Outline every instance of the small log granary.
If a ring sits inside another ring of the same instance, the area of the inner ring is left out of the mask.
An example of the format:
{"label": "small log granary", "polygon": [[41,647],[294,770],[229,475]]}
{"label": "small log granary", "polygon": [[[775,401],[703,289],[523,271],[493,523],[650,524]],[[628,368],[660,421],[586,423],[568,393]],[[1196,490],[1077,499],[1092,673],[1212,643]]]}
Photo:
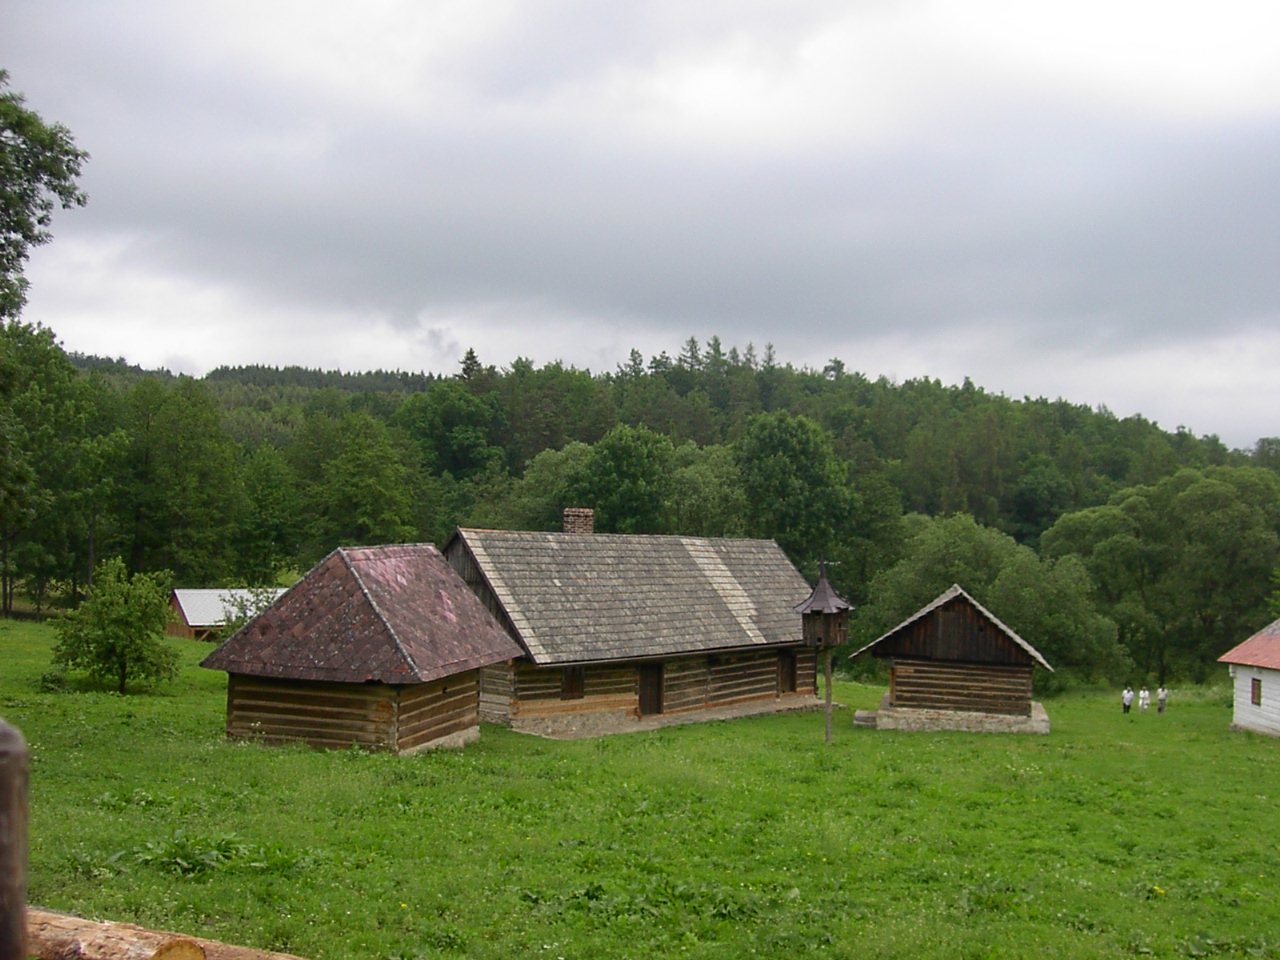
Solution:
{"label": "small log granary", "polygon": [[1036,666],[1052,671],[1044,657],[958,585],[953,586],[902,623],[852,655],[856,657],[868,653],[890,661],[890,688],[884,707],[891,711],[926,711],[981,714],[1027,719],[1033,716],[1032,675]]}
{"label": "small log granary", "polygon": [[405,753],[432,746],[460,745],[479,736],[479,669],[490,664],[509,660],[521,652],[431,544],[336,549],[276,602],[210,654],[201,666],[228,671],[227,736],[276,742],[303,741],[319,747],[344,748],[354,745]]}

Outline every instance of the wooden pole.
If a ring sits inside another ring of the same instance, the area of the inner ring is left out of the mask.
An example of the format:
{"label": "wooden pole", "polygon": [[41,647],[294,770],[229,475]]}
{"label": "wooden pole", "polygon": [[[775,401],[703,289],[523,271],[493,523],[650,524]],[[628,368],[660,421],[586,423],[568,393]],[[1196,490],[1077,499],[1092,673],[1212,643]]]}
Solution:
{"label": "wooden pole", "polygon": [[832,741],[832,728],[833,724],[832,717],[832,649],[827,646],[824,650],[825,711],[825,742],[829,745]]}
{"label": "wooden pole", "polygon": [[17,730],[0,719],[0,958],[26,958],[25,929],[27,830],[28,753],[25,741]]}

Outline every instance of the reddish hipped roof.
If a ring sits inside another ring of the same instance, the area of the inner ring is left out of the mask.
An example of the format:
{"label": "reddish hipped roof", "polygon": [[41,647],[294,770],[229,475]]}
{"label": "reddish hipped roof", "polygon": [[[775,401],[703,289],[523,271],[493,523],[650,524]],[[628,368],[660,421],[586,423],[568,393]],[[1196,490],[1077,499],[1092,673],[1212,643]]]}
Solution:
{"label": "reddish hipped roof", "polygon": [[522,653],[432,544],[410,544],[336,549],[283,596],[209,655],[201,666],[236,673],[278,678],[347,682],[423,683],[518,656]]}
{"label": "reddish hipped roof", "polygon": [[1280,670],[1280,619],[1269,624],[1247,639],[1218,658],[1219,662],[1270,669]]}

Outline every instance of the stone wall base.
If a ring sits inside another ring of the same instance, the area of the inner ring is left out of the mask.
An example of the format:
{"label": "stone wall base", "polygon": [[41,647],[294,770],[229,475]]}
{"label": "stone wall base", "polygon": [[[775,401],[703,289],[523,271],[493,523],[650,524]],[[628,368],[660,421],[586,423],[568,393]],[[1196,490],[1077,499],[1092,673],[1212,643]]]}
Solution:
{"label": "stone wall base", "polygon": [[889,705],[887,693],[876,711],[856,711],[853,725],[885,730],[926,731],[960,731],[964,732],[1049,734],[1050,730],[1049,718],[1041,703],[1032,701],[1030,717],[976,712],[894,707]]}
{"label": "stone wall base", "polygon": [[477,725],[435,739],[418,746],[399,751],[399,755],[406,756],[428,751],[440,749],[459,749],[480,740],[480,729]]}
{"label": "stone wall base", "polygon": [[823,702],[811,694],[787,694],[777,698],[767,698],[723,706],[705,707],[678,713],[638,716],[634,711],[618,710],[532,717],[514,717],[510,725],[514,731],[553,739],[578,739],[625,733],[649,731],[669,726],[797,711],[813,711],[822,709]]}

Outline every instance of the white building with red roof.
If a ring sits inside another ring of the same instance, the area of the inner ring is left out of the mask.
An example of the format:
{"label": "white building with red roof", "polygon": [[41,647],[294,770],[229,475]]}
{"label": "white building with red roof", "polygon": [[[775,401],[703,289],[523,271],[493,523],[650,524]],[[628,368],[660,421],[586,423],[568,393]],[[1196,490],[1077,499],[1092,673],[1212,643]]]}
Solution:
{"label": "white building with red roof", "polygon": [[1228,664],[1233,681],[1233,728],[1246,729],[1280,737],[1280,618],[1265,627],[1220,657],[1218,661]]}

